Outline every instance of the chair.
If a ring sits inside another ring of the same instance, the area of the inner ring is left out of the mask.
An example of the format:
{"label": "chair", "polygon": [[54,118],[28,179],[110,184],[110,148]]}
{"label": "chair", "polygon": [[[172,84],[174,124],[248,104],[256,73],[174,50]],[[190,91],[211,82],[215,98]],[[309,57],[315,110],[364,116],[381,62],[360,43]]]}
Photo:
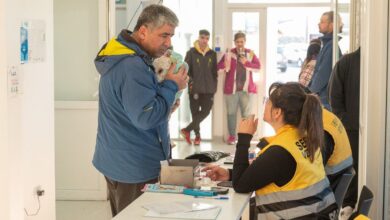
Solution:
{"label": "chair", "polygon": [[356,217],[361,214],[367,217],[374,197],[372,192],[367,186],[363,186],[359,199],[357,209],[357,211],[353,213],[349,219],[350,220],[354,219]]}
{"label": "chair", "polygon": [[355,173],[355,171],[353,167],[350,167],[343,173],[335,189],[334,193],[336,202],[339,208],[339,210],[341,209],[345,195],[353,177],[354,177]]}

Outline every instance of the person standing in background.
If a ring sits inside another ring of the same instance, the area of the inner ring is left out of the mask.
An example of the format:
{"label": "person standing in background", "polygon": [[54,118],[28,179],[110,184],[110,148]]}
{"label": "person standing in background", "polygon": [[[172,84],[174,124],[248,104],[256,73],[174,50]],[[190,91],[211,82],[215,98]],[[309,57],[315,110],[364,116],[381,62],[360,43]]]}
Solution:
{"label": "person standing in background", "polygon": [[188,76],[189,74],[190,79],[188,87],[190,106],[192,118],[192,122],[185,128],[181,129],[181,136],[185,139],[188,144],[192,144],[190,137],[190,132],[194,130],[195,136],[194,145],[200,145],[201,140],[200,129],[200,123],[210,114],[214,101],[214,95],[217,90],[217,59],[216,52],[211,49],[208,44],[210,36],[209,30],[200,30],[198,40],[194,42],[194,46],[186,53],[185,61],[189,67]]}
{"label": "person standing in background", "polygon": [[321,41],[318,39],[314,39],[310,41],[310,44],[307,50],[307,55],[301,68],[301,71],[299,75],[299,83],[306,87],[307,87],[312,77],[316,63],[316,60],[319,53],[321,49]]}
{"label": "person standing in background", "polygon": [[[330,110],[330,105],[328,99],[328,84],[332,69],[333,37],[333,32],[335,27],[334,20],[334,11],[324,12],[321,17],[319,25],[319,32],[323,34],[324,36],[320,38],[323,46],[317,58],[317,60],[313,75],[311,81],[308,86],[311,92],[318,94],[320,100],[324,107]],[[337,14],[338,17],[339,27],[338,33],[341,33],[342,27],[341,17]],[[339,47],[337,47],[338,53],[341,55],[342,54]]]}
{"label": "person standing in background", "polygon": [[259,60],[252,50],[245,48],[246,36],[244,32],[239,32],[234,35],[234,41],[235,47],[226,53],[222,58],[218,64],[218,70],[223,69],[226,74],[224,86],[224,94],[227,110],[228,131],[229,135],[227,141],[228,144],[235,144],[236,140],[236,133],[237,113],[239,107],[243,118],[245,118],[251,114],[252,96],[257,93],[256,85],[253,80],[252,71],[260,71],[260,62]]}
{"label": "person standing in background", "polygon": [[356,205],[358,194],[359,146],[359,122],[360,88],[360,48],[355,51],[342,57],[335,65],[329,84],[329,97],[332,110],[340,119],[345,127],[351,144],[354,163],[353,165],[356,172],[356,174],[353,178],[344,200],[343,207],[344,207],[341,213],[340,219],[348,219]]}
{"label": "person standing in background", "polygon": [[186,88],[188,77],[184,67],[178,73],[174,74],[175,65],[171,66],[162,82],[158,82],[152,62],[154,58],[162,56],[171,45],[171,39],[178,24],[178,17],[169,9],[160,5],[150,5],[143,10],[138,20],[133,32],[122,30],[118,37],[112,39],[103,46],[95,60],[96,67],[101,76],[99,84],[99,102],[98,127],[95,150],[92,162],[96,169],[104,175],[107,183],[109,200],[113,217],[117,214],[142,194],[141,190],[146,183],[157,183],[161,166],[160,161],[167,160],[170,156],[170,140],[168,128],[169,116],[175,106],[175,96],[177,92]]}

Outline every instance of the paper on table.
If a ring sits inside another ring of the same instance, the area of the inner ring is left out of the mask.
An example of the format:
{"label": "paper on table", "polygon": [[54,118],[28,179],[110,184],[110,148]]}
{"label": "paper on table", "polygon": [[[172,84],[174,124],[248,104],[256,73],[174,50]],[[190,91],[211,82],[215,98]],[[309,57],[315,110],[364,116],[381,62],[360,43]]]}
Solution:
{"label": "paper on table", "polygon": [[212,209],[217,207],[216,205],[203,202],[193,201],[186,201],[182,202],[162,203],[156,203],[144,205],[143,207],[151,211],[161,214],[165,214],[182,212],[186,212],[203,210]]}
{"label": "paper on table", "polygon": [[221,210],[221,208],[219,207],[215,207],[215,208],[204,210],[199,211],[181,212],[176,213],[162,214],[149,210],[145,215],[145,217],[167,218],[189,219],[194,219],[209,220],[213,220],[217,218]]}

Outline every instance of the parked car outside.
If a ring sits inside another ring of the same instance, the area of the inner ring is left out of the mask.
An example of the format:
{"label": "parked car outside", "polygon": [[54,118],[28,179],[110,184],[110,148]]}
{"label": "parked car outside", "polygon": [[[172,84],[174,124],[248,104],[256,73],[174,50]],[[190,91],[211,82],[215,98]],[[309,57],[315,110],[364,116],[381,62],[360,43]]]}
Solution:
{"label": "parked car outside", "polygon": [[292,43],[290,44],[286,44],[284,48],[284,53],[287,59],[287,62],[293,64],[295,64],[300,67],[303,63],[306,57],[307,53],[307,49],[308,45],[304,43]]}
{"label": "parked car outside", "polygon": [[287,68],[287,60],[285,56],[283,50],[284,52],[283,47],[279,46],[277,48],[277,69],[278,69],[282,72],[286,72]]}

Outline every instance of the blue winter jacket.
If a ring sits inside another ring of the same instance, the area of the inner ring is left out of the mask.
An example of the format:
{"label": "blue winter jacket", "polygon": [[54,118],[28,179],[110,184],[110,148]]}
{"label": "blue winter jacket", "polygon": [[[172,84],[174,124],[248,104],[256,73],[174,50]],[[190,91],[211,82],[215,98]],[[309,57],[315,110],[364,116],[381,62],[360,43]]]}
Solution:
{"label": "blue winter jacket", "polygon": [[[311,92],[318,94],[320,100],[324,107],[330,110],[330,106],[328,96],[328,85],[330,77],[332,70],[332,62],[333,40],[333,33],[329,33],[320,38],[323,46],[317,58],[316,66],[315,67],[311,81],[308,86]],[[339,48],[338,49],[341,57],[341,52]]]}
{"label": "blue winter jacket", "polygon": [[95,60],[96,67],[101,76],[99,87],[99,108],[96,147],[93,159],[93,165],[104,175],[113,180],[126,183],[141,183],[158,177],[160,169],[160,161],[168,159],[170,152],[168,125],[168,117],[175,98],[175,94],[179,91],[176,83],[170,80],[166,80],[159,84],[152,66],[152,59],[130,36],[131,32],[125,30],[120,33],[118,37],[109,41],[101,50]]}

